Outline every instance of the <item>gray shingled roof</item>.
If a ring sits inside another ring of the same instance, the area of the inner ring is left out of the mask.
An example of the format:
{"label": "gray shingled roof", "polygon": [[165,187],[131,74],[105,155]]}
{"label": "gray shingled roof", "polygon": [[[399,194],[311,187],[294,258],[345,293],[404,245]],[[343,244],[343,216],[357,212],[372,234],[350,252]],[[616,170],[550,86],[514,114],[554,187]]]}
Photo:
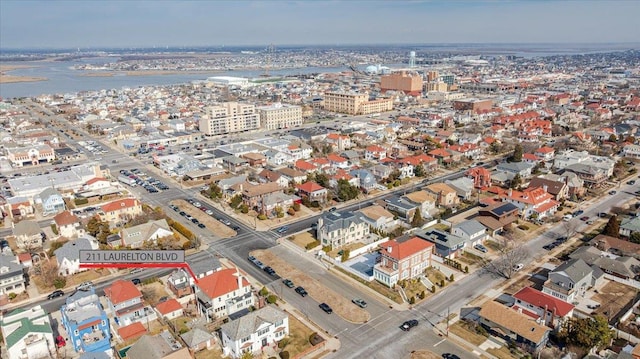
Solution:
{"label": "gray shingled roof", "polygon": [[22,236],[20,235],[30,236],[39,235],[41,231],[39,226],[36,221],[28,220],[23,220],[14,225],[13,232],[14,236]]}
{"label": "gray shingled roof", "polygon": [[91,250],[97,247],[97,241],[93,236],[86,235],[75,240],[67,242],[61,247],[54,251],[54,254],[59,264],[66,257],[69,261],[73,261],[79,258],[79,250]]}
{"label": "gray shingled roof", "polygon": [[221,331],[225,333],[231,340],[235,341],[249,336],[257,331],[259,327],[266,323],[274,324],[287,318],[287,314],[271,306],[267,306],[259,310],[254,311],[242,317],[225,324],[221,325]]}
{"label": "gray shingled roof", "polygon": [[335,231],[339,229],[344,229],[348,228],[352,223],[359,224],[363,222],[364,220],[363,216],[359,213],[349,212],[326,212],[322,217],[323,221],[323,225],[317,229],[329,233]]}
{"label": "gray shingled roof", "polygon": [[482,231],[482,232],[486,231],[486,227],[476,220],[472,219],[473,220],[467,220],[455,225],[456,226],[453,227],[458,228],[468,235],[472,235]]}
{"label": "gray shingled roof", "polygon": [[196,327],[190,331],[181,335],[181,337],[185,342],[188,347],[192,348],[197,346],[202,343],[214,338],[212,334],[200,328]]}
{"label": "gray shingled roof", "polygon": [[583,260],[578,258],[576,259],[572,259],[562,264],[552,271],[553,273],[563,272],[575,283],[583,279],[587,275],[592,276],[592,270],[587,263]]}

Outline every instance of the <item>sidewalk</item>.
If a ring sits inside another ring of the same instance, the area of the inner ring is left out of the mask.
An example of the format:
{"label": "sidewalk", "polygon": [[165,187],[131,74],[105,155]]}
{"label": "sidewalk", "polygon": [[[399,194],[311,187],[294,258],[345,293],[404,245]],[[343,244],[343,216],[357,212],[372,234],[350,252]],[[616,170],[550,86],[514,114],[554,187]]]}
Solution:
{"label": "sidewalk", "polygon": [[[477,346],[471,343],[451,332],[447,331],[447,327],[446,323],[439,323],[434,326],[433,330],[436,334],[443,337],[455,342],[463,348],[469,352],[479,357],[482,356],[486,358],[493,359],[497,359],[495,356],[489,353]],[[449,326],[453,325],[458,320],[456,319],[449,322]],[[455,317],[458,318],[458,316]]]}

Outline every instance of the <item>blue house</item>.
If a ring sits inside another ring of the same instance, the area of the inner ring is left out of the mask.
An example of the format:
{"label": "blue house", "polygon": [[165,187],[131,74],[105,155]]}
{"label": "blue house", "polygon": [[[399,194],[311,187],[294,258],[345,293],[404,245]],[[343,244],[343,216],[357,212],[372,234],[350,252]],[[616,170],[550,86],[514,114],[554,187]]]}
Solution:
{"label": "blue house", "polygon": [[78,290],[67,298],[66,304],[61,307],[62,323],[70,337],[70,340],[76,352],[102,352],[110,350],[111,344],[110,345],[111,334],[109,326],[109,320],[100,303],[99,298],[95,293],[93,288],[86,291]]}
{"label": "blue house", "polygon": [[45,188],[37,197],[37,202],[41,202],[42,206],[42,211],[44,216],[53,215],[65,210],[65,203],[63,197],[55,189],[51,188]]}
{"label": "blue house", "polygon": [[350,173],[351,176],[358,178],[360,184],[360,188],[368,192],[376,188],[377,182],[375,177],[372,173],[365,169],[358,169],[356,170],[352,170]]}

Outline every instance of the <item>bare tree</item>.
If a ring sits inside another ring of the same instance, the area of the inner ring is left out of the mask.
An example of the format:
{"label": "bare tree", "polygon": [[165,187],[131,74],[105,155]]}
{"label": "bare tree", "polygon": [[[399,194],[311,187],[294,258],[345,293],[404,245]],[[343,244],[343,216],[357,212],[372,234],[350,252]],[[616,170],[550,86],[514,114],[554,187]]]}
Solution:
{"label": "bare tree", "polygon": [[577,233],[577,228],[579,225],[579,223],[575,221],[567,221],[562,223],[564,224],[562,226],[563,232],[567,239],[571,238],[573,236]]}
{"label": "bare tree", "polygon": [[499,257],[491,261],[484,262],[484,270],[492,274],[509,279],[517,272],[516,265],[520,263],[527,258],[529,253],[523,245],[507,235],[505,236],[498,237],[497,241],[497,249],[500,253]]}

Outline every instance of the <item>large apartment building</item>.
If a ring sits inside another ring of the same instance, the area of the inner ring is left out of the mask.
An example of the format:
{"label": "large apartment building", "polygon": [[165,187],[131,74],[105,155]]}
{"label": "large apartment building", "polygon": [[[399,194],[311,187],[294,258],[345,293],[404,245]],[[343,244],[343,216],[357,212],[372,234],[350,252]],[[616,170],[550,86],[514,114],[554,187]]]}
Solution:
{"label": "large apartment building", "polygon": [[418,74],[409,74],[404,71],[393,73],[393,74],[381,76],[381,82],[380,86],[382,93],[390,90],[397,91],[402,91],[406,94],[414,96],[419,96],[422,92],[423,84],[422,77]]}
{"label": "large apartment building", "polygon": [[367,94],[348,92],[326,92],[324,98],[324,109],[328,111],[335,112],[344,113],[352,115],[363,115],[389,111],[393,109],[393,100],[389,99],[382,99],[370,101],[369,102]]}
{"label": "large apartment building", "polygon": [[254,105],[235,102],[227,102],[206,108],[206,117],[201,118],[199,124],[199,130],[207,136],[218,135],[246,131],[260,128],[260,119]]}
{"label": "large apartment building", "polygon": [[318,219],[317,232],[317,237],[323,246],[330,246],[333,248],[338,248],[350,243],[357,241],[369,235],[369,225],[362,214],[355,212],[327,212]]}
{"label": "large apartment building", "polygon": [[269,106],[263,106],[257,108],[260,118],[260,122],[263,129],[270,130],[290,128],[303,124],[302,109],[300,106],[276,103]]}

